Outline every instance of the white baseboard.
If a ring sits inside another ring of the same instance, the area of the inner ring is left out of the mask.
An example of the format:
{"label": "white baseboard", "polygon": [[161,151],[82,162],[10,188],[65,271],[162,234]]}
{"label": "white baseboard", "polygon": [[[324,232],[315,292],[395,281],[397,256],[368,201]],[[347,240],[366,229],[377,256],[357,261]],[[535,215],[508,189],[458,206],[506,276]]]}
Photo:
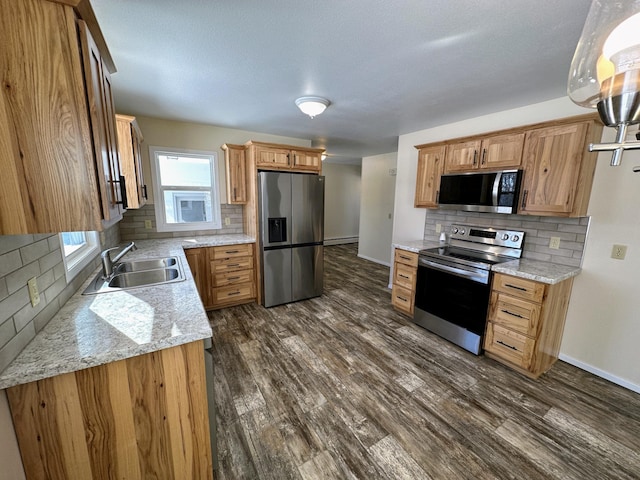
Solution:
{"label": "white baseboard", "polygon": [[640,394],[640,386],[618,377],[598,368],[561,353],[558,358],[563,361],[586,371],[602,378],[623,387]]}
{"label": "white baseboard", "polygon": [[338,238],[324,239],[324,245],[336,245],[343,244],[358,243],[359,239],[360,238],[356,236],[354,237],[344,237]]}
{"label": "white baseboard", "polygon": [[379,264],[389,267],[390,267],[390,263],[388,262],[384,262],[374,258],[359,254],[357,256],[360,258]]}

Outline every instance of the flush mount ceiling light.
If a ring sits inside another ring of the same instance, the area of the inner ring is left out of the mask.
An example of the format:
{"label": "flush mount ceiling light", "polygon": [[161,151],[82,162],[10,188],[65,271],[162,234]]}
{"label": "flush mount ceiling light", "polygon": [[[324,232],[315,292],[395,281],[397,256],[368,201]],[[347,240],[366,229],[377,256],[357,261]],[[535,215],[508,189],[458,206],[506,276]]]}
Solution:
{"label": "flush mount ceiling light", "polygon": [[613,151],[611,166],[620,166],[623,150],[640,149],[640,142],[626,142],[628,126],[640,123],[640,34],[640,0],[613,1],[609,0],[593,0],[580,38],[574,55],[569,74],[568,95],[575,104],[590,108],[597,108],[602,121],[606,126],[617,128],[616,143],[600,144],[592,144],[588,147],[590,151]]}
{"label": "flush mount ceiling light", "polygon": [[306,114],[311,118],[321,114],[330,105],[330,101],[324,98],[315,96],[305,96],[297,99],[295,101],[296,104],[301,111]]}

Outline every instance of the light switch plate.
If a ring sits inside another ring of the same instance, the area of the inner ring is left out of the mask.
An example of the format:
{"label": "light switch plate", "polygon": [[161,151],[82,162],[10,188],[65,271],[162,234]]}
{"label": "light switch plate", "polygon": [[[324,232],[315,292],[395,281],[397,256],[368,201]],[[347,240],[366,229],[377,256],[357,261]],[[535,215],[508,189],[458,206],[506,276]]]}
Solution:
{"label": "light switch plate", "polygon": [[230,217],[225,217],[225,225],[227,226],[231,224],[231,220]]}
{"label": "light switch plate", "polygon": [[437,223],[436,226],[436,233],[440,233],[442,229],[442,225],[439,223]]}
{"label": "light switch plate", "polygon": [[551,237],[549,243],[549,248],[552,249],[559,249],[560,247],[561,238],[559,237]]}
{"label": "light switch plate", "polygon": [[144,223],[145,229],[152,229],[152,221],[150,220],[145,220]]}

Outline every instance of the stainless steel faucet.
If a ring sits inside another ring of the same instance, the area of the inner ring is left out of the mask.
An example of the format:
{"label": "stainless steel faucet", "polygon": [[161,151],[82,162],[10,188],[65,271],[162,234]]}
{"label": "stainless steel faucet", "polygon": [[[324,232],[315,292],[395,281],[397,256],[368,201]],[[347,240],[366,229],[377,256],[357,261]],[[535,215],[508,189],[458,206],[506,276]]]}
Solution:
{"label": "stainless steel faucet", "polygon": [[127,252],[138,249],[134,242],[129,243],[115,258],[111,259],[110,252],[119,249],[119,247],[115,247],[107,249],[101,252],[101,256],[103,273],[103,279],[109,279],[113,274],[113,268],[114,264],[118,262]]}

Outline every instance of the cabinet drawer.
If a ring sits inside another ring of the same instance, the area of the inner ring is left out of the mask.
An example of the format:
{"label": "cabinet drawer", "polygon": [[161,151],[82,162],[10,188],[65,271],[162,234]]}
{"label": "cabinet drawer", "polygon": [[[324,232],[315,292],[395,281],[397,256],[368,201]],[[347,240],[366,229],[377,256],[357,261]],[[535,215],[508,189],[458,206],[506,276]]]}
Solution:
{"label": "cabinet drawer", "polygon": [[412,267],[401,263],[394,263],[394,278],[393,283],[410,290],[414,290],[416,281],[417,271],[416,267]]}
{"label": "cabinet drawer", "polygon": [[535,345],[535,340],[516,332],[493,323],[489,322],[487,325],[486,335],[484,343],[485,350],[508,362],[524,369],[528,369],[530,367]]}
{"label": "cabinet drawer", "polygon": [[413,315],[414,303],[414,295],[412,291],[401,287],[394,284],[392,290],[392,304],[395,308],[404,312],[410,315]]}
{"label": "cabinet drawer", "polygon": [[253,277],[254,273],[253,269],[249,270],[242,270],[230,272],[219,273],[212,276],[212,286],[217,287],[240,284],[241,283],[248,283],[253,282]]}
{"label": "cabinet drawer", "polygon": [[516,297],[536,302],[541,302],[544,296],[545,288],[545,284],[530,280],[503,274],[495,274],[492,289]]}
{"label": "cabinet drawer", "polygon": [[212,249],[213,254],[211,258],[213,260],[228,258],[240,257],[247,256],[252,256],[253,252],[253,244],[239,244],[237,245],[233,245],[214,247]]}
{"label": "cabinet drawer", "polygon": [[219,260],[215,260],[210,262],[210,268],[212,276],[220,273],[237,271],[240,270],[249,270],[253,268],[253,257],[242,257],[236,258],[232,257]]}
{"label": "cabinet drawer", "polygon": [[417,267],[418,263],[418,253],[407,251],[402,249],[396,248],[395,250],[394,261],[403,264],[415,267]]}
{"label": "cabinet drawer", "polygon": [[493,323],[498,324],[510,329],[529,336],[535,337],[538,333],[541,308],[540,304],[527,301],[509,296],[499,292],[493,291],[491,295],[489,319]]}
{"label": "cabinet drawer", "polygon": [[244,283],[246,284],[241,284],[216,288],[212,289],[212,301],[214,306],[221,304],[226,304],[244,300],[255,298],[253,283]]}

